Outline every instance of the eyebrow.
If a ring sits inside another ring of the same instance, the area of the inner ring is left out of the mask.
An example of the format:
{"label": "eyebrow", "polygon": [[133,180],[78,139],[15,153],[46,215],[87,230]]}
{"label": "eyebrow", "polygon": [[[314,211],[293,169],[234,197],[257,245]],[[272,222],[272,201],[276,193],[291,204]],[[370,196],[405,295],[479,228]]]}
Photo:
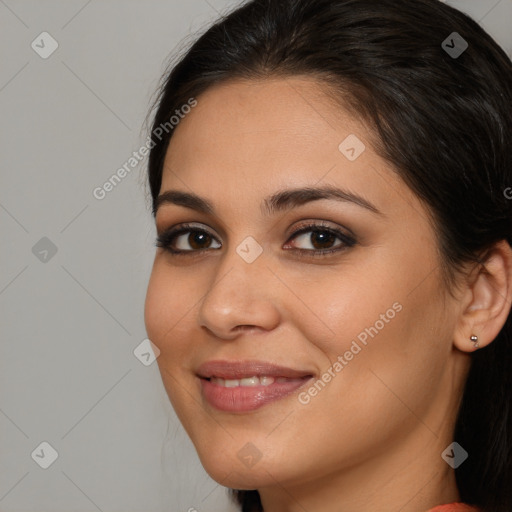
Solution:
{"label": "eyebrow", "polygon": [[[262,211],[268,215],[287,210],[314,201],[324,199],[334,200],[353,203],[379,215],[384,215],[377,207],[367,200],[357,194],[332,186],[325,186],[323,187],[307,187],[290,189],[279,191],[264,199],[262,206]],[[215,209],[211,202],[193,193],[172,190],[168,190],[159,195],[156,200],[153,210],[154,216],[161,205],[168,204],[173,204],[192,209],[207,214],[215,214]]]}

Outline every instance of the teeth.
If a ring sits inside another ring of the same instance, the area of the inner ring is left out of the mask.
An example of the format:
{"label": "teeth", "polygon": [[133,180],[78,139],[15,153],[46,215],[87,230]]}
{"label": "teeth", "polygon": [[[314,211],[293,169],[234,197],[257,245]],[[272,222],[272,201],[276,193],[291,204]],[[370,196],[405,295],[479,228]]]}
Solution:
{"label": "teeth", "polygon": [[[216,377],[211,377],[210,381],[220,386],[227,387],[252,387],[261,385],[266,386],[271,385],[275,381],[274,377],[266,376],[255,376],[246,378],[238,379],[224,379]],[[276,382],[285,382],[289,379],[283,378],[278,378]]]}
{"label": "teeth", "polygon": [[243,386],[255,386],[260,385],[260,380],[258,377],[254,376],[254,377],[240,379],[240,385]]}

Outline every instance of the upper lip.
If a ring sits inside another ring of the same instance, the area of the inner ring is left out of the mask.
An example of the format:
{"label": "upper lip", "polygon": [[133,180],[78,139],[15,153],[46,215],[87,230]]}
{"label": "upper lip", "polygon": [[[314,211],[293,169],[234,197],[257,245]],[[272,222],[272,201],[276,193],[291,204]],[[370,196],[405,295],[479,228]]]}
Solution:
{"label": "upper lip", "polygon": [[312,373],[310,372],[277,365],[268,362],[255,360],[247,361],[212,360],[201,364],[197,370],[197,375],[202,378],[208,378],[215,377],[227,379],[240,379],[255,376],[266,376],[290,378],[291,379],[296,378],[311,377]]}

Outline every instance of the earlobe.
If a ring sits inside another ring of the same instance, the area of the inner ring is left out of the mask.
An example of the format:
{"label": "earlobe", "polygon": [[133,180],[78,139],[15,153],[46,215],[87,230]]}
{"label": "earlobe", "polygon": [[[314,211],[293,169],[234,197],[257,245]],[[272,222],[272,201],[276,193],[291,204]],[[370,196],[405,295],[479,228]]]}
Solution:
{"label": "earlobe", "polygon": [[510,313],[512,300],[512,250],[507,241],[503,240],[496,244],[486,254],[485,260],[478,264],[468,277],[459,319],[454,336],[454,344],[460,351],[471,352],[487,346],[498,336]]}

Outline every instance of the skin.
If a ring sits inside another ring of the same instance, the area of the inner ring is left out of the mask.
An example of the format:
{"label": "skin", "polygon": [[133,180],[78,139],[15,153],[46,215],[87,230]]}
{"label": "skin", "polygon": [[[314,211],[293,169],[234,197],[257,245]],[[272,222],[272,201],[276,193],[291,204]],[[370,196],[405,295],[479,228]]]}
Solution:
{"label": "skin", "polygon": [[[499,244],[489,259],[488,274],[475,270],[464,275],[454,297],[449,294],[441,274],[436,234],[424,206],[387,163],[371,149],[372,133],[356,118],[333,101],[312,78],[298,77],[248,81],[232,81],[210,88],[198,98],[198,105],[176,126],[165,161],[161,190],[192,192],[213,203],[215,214],[207,214],[174,204],[162,204],[156,215],[157,233],[184,222],[194,222],[221,242],[204,242],[204,253],[176,256],[157,248],[146,299],[145,319],[148,336],[161,352],[157,360],[168,396],[210,476],[225,487],[259,490],[265,511],[423,512],[436,505],[460,501],[453,470],[440,456],[452,440],[453,427],[474,346],[468,337],[478,335],[481,348],[492,341],[503,325],[510,309],[511,255],[509,244]],[[213,359],[247,360],[259,359],[321,375],[350,348],[357,335],[374,324],[396,302],[402,308],[319,393],[305,406],[298,401],[298,392],[246,414],[217,411],[203,399],[196,371],[200,364]],[[377,207],[381,216],[352,202],[322,199],[266,216],[259,207],[263,199],[281,189],[332,184],[360,195]],[[324,221],[328,226],[355,233],[356,245],[323,257],[312,257],[305,251],[315,249],[310,234],[289,239],[301,221]],[[366,144],[365,152],[350,162],[337,147],[351,133]],[[254,262],[248,264],[235,250],[247,236],[252,236],[264,250]],[[249,442],[262,458],[249,468],[237,454]],[[187,235],[181,236],[179,248],[194,249]],[[289,248],[303,249],[303,258]]]}

